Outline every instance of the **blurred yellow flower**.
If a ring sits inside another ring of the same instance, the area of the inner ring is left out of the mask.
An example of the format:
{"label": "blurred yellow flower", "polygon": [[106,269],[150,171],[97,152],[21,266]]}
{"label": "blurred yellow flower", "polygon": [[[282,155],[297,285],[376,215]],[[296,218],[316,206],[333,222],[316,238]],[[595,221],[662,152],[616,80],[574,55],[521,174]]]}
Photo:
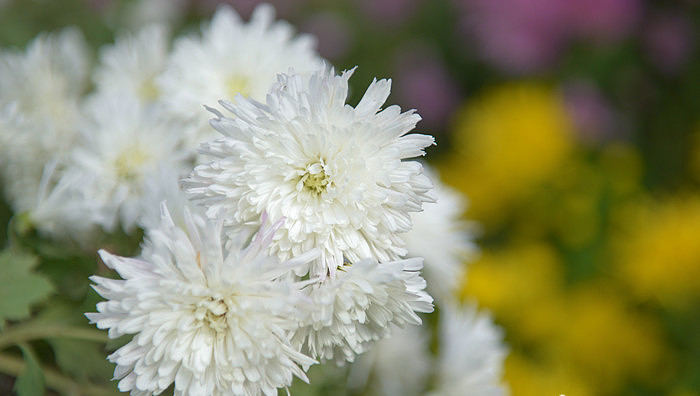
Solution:
{"label": "blurred yellow flower", "polygon": [[474,299],[482,306],[492,311],[499,322],[508,328],[507,332],[517,338],[544,342],[555,335],[561,315],[560,297],[562,293],[563,267],[558,256],[551,246],[540,242],[531,242],[501,249],[497,252],[485,251],[478,261],[471,264],[467,280],[463,288],[461,298]]}
{"label": "blurred yellow flower", "polygon": [[636,204],[619,213],[618,224],[620,230],[614,237],[612,244],[619,276],[623,282],[627,283],[636,295],[643,299],[654,299],[667,307],[692,307],[700,296],[700,196],[689,195],[669,197],[664,201],[648,201]]}
{"label": "blurred yellow flower", "polygon": [[486,250],[478,261],[472,264],[462,292],[462,298],[474,299],[493,312],[497,322],[505,327],[512,356],[508,361],[506,375],[515,396],[523,396],[549,394],[608,395],[620,391],[621,387],[630,380],[657,379],[662,381],[669,376],[662,368],[670,366],[663,339],[655,321],[626,305],[625,296],[599,281],[593,280],[569,286],[564,277],[565,262],[554,246],[543,241],[519,241],[496,251]]}
{"label": "blurred yellow flower", "polygon": [[593,390],[605,394],[614,394],[619,392],[622,386],[631,379],[658,384],[667,379],[670,372],[669,359],[658,323],[650,317],[627,306],[622,295],[596,281],[579,288],[569,295],[566,315],[560,318],[560,333],[553,341],[558,352],[575,365]]}
{"label": "blurred yellow flower", "polygon": [[555,90],[537,82],[519,82],[504,85],[486,92],[466,105],[458,116],[453,136],[453,155],[442,164],[442,170],[447,182],[457,187],[470,197],[473,209],[472,213],[478,220],[499,219],[504,208],[525,195],[536,185],[557,169],[572,149],[572,123],[564,107],[562,99]]}
{"label": "blurred yellow flower", "polygon": [[583,396],[603,396],[593,392],[586,384],[585,378],[581,377],[572,367],[564,362],[537,362],[530,357],[518,352],[511,352],[506,360],[504,377],[511,390],[511,396],[540,396],[547,395],[556,396],[560,395]]}

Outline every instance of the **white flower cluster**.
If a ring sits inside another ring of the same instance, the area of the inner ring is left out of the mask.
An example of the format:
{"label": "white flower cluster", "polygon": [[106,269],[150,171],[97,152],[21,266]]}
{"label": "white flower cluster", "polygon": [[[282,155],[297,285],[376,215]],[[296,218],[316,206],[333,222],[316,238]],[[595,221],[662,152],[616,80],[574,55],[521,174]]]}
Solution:
{"label": "white flower cluster", "polygon": [[[276,73],[293,69],[299,73],[310,73],[322,66],[322,60],[314,51],[312,37],[295,36],[289,24],[274,21],[274,10],[269,6],[260,6],[249,23],[244,23],[232,9],[223,6],[210,23],[203,25],[201,34],[177,38],[172,44],[167,29],[156,25],[147,26],[135,33],[123,33],[114,44],[100,49],[97,66],[91,68],[89,51],[80,33],[72,28],[56,34],[38,36],[25,52],[6,50],[0,53],[0,162],[6,197],[16,213],[24,213],[28,221],[41,232],[56,237],[68,236],[86,245],[96,229],[112,232],[119,228],[130,234],[140,223],[140,219],[157,217],[157,205],[144,205],[167,197],[148,197],[168,190],[191,171],[197,147],[208,128],[204,106],[222,98],[232,100],[239,94],[262,99],[276,77]],[[88,92],[91,79],[93,88]]]}
{"label": "white flower cluster", "polygon": [[[118,37],[115,43],[100,50],[98,64],[91,69],[86,44],[75,29],[37,37],[24,52],[0,51],[0,163],[7,202],[37,231],[52,238],[69,238],[90,249],[94,234],[145,230],[141,255],[130,259],[99,250],[103,263],[118,273],[121,280],[92,276],[95,290],[105,299],[88,318],[112,338],[131,334],[134,338],[107,358],[115,364],[120,390],[136,395],[157,395],[173,385],[176,396],[274,396],[296,376],[308,382],[305,372],[318,361],[350,362],[399,329],[423,323],[419,314],[433,312],[433,302],[421,273],[425,256],[429,289],[449,310],[441,313],[445,352],[437,395],[504,394],[499,382],[503,353],[498,332],[485,317],[460,313],[453,296],[466,258],[474,251],[467,224],[458,219],[464,208],[461,196],[438,184],[433,196],[433,183],[417,160],[434,141],[432,137],[411,132],[421,117],[396,106],[383,107],[390,93],[390,80],[374,80],[356,106],[346,104],[352,70],[338,74],[313,51],[314,38],[295,34],[290,24],[274,20],[274,9],[262,4],[245,23],[231,8],[223,7],[195,34],[170,40],[167,29],[154,25]],[[385,361],[381,345],[369,355],[376,362]],[[404,387],[387,384],[388,394],[402,394]],[[362,363],[385,371],[386,364]],[[408,342],[426,345],[426,336]],[[427,372],[425,364],[411,365]]]}

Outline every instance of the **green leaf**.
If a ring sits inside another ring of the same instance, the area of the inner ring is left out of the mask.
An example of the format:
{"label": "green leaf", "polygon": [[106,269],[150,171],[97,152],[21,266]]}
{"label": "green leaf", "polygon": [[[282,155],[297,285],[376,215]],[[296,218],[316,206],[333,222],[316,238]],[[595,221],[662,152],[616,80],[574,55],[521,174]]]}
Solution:
{"label": "green leaf", "polygon": [[56,362],[62,371],[79,381],[84,382],[89,379],[102,380],[111,376],[113,372],[113,367],[106,359],[106,354],[104,351],[104,346],[89,342],[78,340],[62,338],[56,338],[47,340],[53,349],[55,354]]}
{"label": "green leaf", "polygon": [[0,329],[5,319],[20,320],[30,316],[30,306],[49,295],[53,289],[51,283],[43,276],[31,271],[37,264],[36,258],[30,255],[14,253],[6,249],[0,253]]}
{"label": "green leaf", "polygon": [[44,395],[45,389],[45,381],[43,372],[38,362],[31,349],[26,345],[20,345],[26,366],[24,372],[17,377],[14,388],[18,396],[40,396]]}

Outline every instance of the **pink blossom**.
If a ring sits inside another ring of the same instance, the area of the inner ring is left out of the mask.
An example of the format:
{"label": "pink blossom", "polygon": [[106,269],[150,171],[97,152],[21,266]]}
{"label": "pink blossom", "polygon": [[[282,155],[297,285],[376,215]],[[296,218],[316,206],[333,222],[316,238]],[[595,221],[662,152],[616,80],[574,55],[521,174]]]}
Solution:
{"label": "pink blossom", "polygon": [[360,6],[361,8],[367,16],[377,21],[380,21],[384,23],[399,24],[410,18],[414,15],[421,0],[360,0]]}
{"label": "pink blossom", "polygon": [[457,82],[453,81],[441,58],[429,48],[423,48],[418,44],[413,43],[405,50],[396,55],[396,70],[394,76],[394,93],[398,102],[404,107],[417,109],[422,117],[421,127],[434,133],[438,133],[445,128],[450,116],[460,101],[460,95]]}
{"label": "pink blossom", "polygon": [[587,81],[573,81],[566,84],[563,89],[563,94],[566,108],[576,128],[575,129],[581,141],[585,143],[598,143],[606,141],[616,137],[622,137],[623,135],[618,117],[608,100],[600,91],[597,86]]}
{"label": "pink blossom", "polygon": [[562,2],[568,5],[567,25],[571,28],[574,35],[580,38],[589,38],[601,42],[614,42],[625,38],[633,31],[641,19],[642,7],[639,0],[569,0]]}
{"label": "pink blossom", "polygon": [[684,15],[673,13],[655,14],[651,19],[650,24],[644,32],[644,44],[650,59],[654,65],[664,72],[669,73],[677,72],[682,66],[689,56],[693,46],[692,28],[688,19]]}
{"label": "pink blossom", "polygon": [[567,1],[539,0],[462,0],[460,4],[463,12],[462,25],[464,32],[476,41],[476,46],[482,58],[507,72],[519,73],[536,71],[547,67],[556,59],[568,37],[568,29],[566,25]]}
{"label": "pink blossom", "polygon": [[332,60],[336,60],[342,58],[350,48],[353,40],[353,35],[344,20],[336,13],[325,12],[313,15],[302,23],[300,30],[304,32],[309,33],[316,37],[318,41],[318,50],[322,57]]}

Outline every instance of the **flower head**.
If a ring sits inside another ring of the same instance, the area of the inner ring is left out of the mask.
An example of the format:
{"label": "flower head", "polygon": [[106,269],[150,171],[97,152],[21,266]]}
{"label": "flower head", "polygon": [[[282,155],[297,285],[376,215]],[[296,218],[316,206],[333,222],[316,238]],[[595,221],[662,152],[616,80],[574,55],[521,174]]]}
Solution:
{"label": "flower head", "polygon": [[76,138],[77,124],[81,117],[78,104],[85,87],[89,58],[86,44],[78,29],[68,28],[53,34],[41,34],[30,43],[25,51],[0,50],[0,173],[8,201],[16,212],[28,210],[34,206],[45,164],[51,161],[63,162]]}
{"label": "flower head", "polygon": [[142,203],[145,187],[150,175],[155,174],[161,166],[186,173],[190,151],[182,143],[182,127],[177,126],[157,109],[145,105],[131,95],[94,95],[86,105],[86,121],[82,124],[80,139],[71,154],[71,168],[94,176],[95,181],[90,192],[92,198],[102,202],[104,223],[103,227],[111,232],[118,218],[124,230],[131,231],[141,215]]}
{"label": "flower head", "polygon": [[648,200],[636,203],[618,215],[620,219],[617,223],[624,232],[620,232],[614,237],[615,267],[619,277],[639,299],[657,301],[667,307],[676,308],[693,306],[700,295],[700,246],[697,242],[700,234],[700,198],[696,195],[679,195],[661,202]]}
{"label": "flower head", "polygon": [[368,259],[341,268],[334,277],[323,280],[309,286],[305,290],[313,302],[315,307],[306,321],[295,333],[292,339],[295,344],[302,345],[309,354],[322,360],[335,359],[337,363],[354,360],[355,355],[364,352],[369,344],[390,335],[390,326],[420,325],[422,321],[416,312],[428,313],[433,311],[432,298],[424,291],[425,281],[420,275],[419,271],[422,267],[422,258],[414,258],[380,264],[376,260]]}
{"label": "flower head", "polygon": [[[314,39],[308,35],[299,35],[295,37],[293,28],[284,21],[274,21],[275,13],[272,6],[264,4],[257,7],[246,25],[231,7],[220,7],[209,25],[203,26],[201,36],[183,37],[175,42],[173,53],[159,82],[166,106],[177,117],[196,121],[205,126],[208,113],[201,108],[205,104],[212,104],[221,99],[232,100],[238,95],[262,100],[278,74],[291,67],[300,72],[311,72],[321,67],[321,59],[314,51]],[[196,143],[211,130],[206,129],[195,136]]]}
{"label": "flower head", "polygon": [[573,147],[573,126],[561,94],[546,85],[535,82],[522,81],[496,87],[475,98],[458,113],[456,128],[453,135],[454,153],[448,165],[441,168],[444,180],[468,195],[470,206],[477,220],[488,220],[498,223],[504,219],[506,211],[513,203],[530,193],[533,188],[549,178],[569,157]]}
{"label": "flower head", "polygon": [[303,296],[298,283],[282,279],[284,273],[312,258],[313,252],[282,264],[264,253],[279,223],[271,227],[265,222],[250,245],[243,248],[243,238],[228,240],[222,238],[221,223],[207,222],[204,217],[186,214],[188,225],[187,230],[176,227],[163,203],[162,227],[150,231],[141,256],[137,258],[123,258],[100,250],[100,255],[107,266],[117,271],[123,279],[118,280],[92,276],[95,290],[108,300],[97,304],[98,313],[87,313],[88,318],[100,328],[108,328],[111,339],[126,334],[136,334],[132,340],[107,358],[116,365],[115,378],[120,379],[119,389],[135,395],[158,394],[174,383],[175,395],[202,396],[238,395],[243,396],[277,396],[277,388],[290,385],[293,375],[307,380],[300,366],[306,367],[315,362],[291,347],[286,334],[296,327]]}
{"label": "flower head", "polygon": [[21,112],[67,129],[72,126],[76,115],[77,105],[76,100],[86,87],[86,77],[88,72],[89,58],[86,44],[80,31],[74,28],[68,28],[53,34],[41,34],[30,43],[25,52],[4,51],[0,53],[0,106],[16,101]]}
{"label": "flower head", "polygon": [[161,93],[156,83],[156,79],[164,68],[168,53],[169,37],[166,27],[158,25],[151,25],[141,29],[135,34],[125,34],[117,38],[115,44],[103,48],[100,52],[100,63],[94,73],[93,78],[98,92],[115,95],[124,94],[130,95],[139,99],[145,103],[150,103],[160,98]]}
{"label": "flower head", "polygon": [[200,151],[211,158],[211,162],[198,166],[184,184],[192,197],[206,205],[210,217],[223,209],[230,224],[256,224],[261,213],[268,212],[272,218],[287,218],[271,248],[282,259],[287,259],[313,247],[322,248],[321,257],[312,264],[310,270],[312,276],[332,275],[346,261],[354,263],[366,258],[373,258],[381,262],[396,260],[407,253],[399,234],[411,228],[410,212],[420,211],[422,204],[433,200],[429,192],[432,185],[418,162],[404,159],[420,156],[434,140],[429,135],[409,134],[420,117],[412,111],[402,113],[397,105],[380,110],[390,92],[390,80],[374,81],[356,107],[346,106],[350,70],[338,77],[331,68],[306,78],[293,73],[281,74],[263,103],[239,96],[235,103],[221,102],[235,117],[229,118],[214,110],[217,117],[210,122],[224,137],[202,144]]}

